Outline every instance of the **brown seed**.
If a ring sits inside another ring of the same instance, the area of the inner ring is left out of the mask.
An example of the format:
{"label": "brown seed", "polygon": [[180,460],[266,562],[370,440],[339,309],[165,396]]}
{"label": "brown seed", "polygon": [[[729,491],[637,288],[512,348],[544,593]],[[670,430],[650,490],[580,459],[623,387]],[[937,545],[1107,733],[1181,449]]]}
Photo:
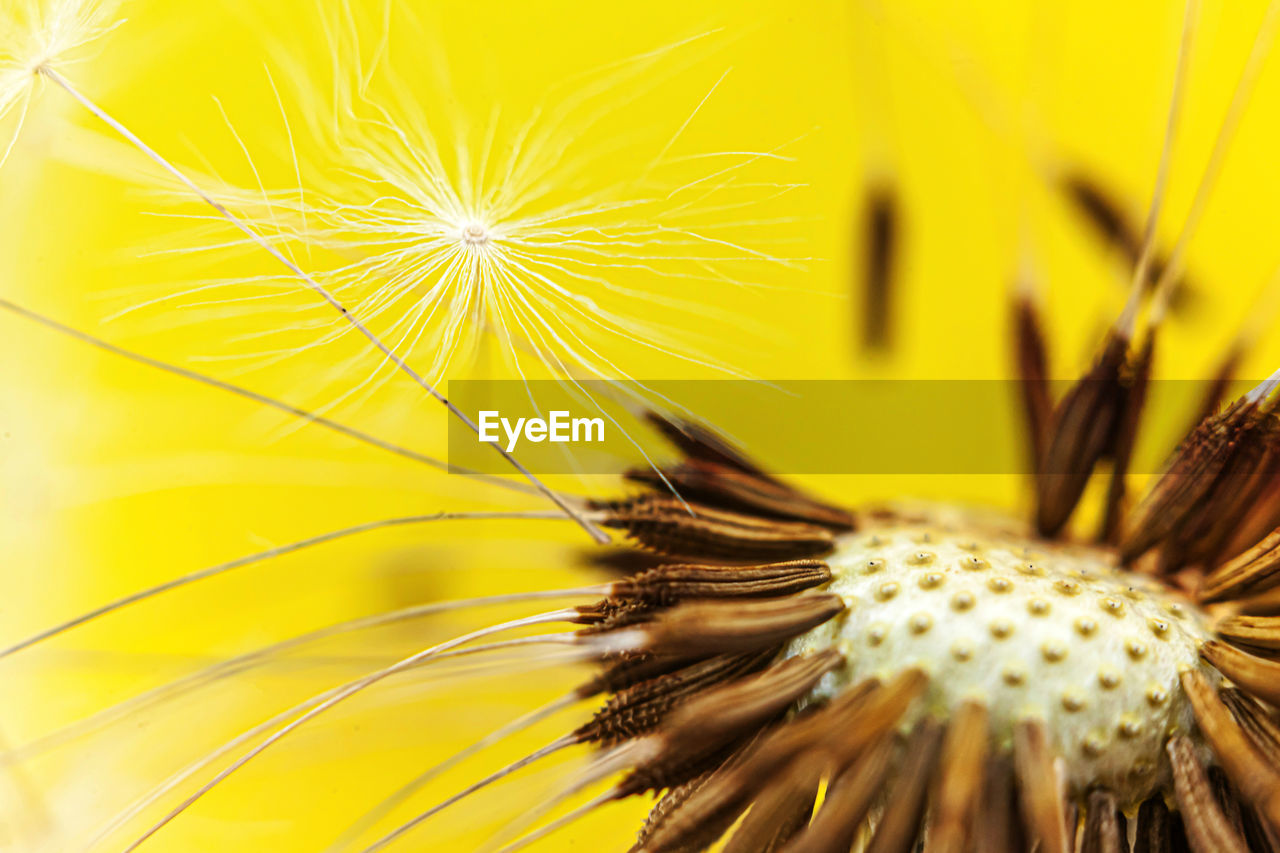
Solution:
{"label": "brown seed", "polygon": [[1207,774],[1214,797],[1226,820],[1239,835],[1244,836],[1242,810],[1246,807],[1240,801],[1225,771],[1219,765],[1212,765],[1207,769]]}
{"label": "brown seed", "polygon": [[723,849],[723,853],[771,853],[779,849],[808,823],[819,791],[824,762],[803,756],[782,774],[772,780],[752,804],[748,813]]}
{"label": "brown seed", "polygon": [[[1078,173],[1067,177],[1062,185],[1067,196],[1106,242],[1122,252],[1129,264],[1136,265],[1142,250],[1142,233],[1135,218],[1113,197],[1094,181]],[[1176,311],[1184,309],[1195,292],[1185,276],[1172,285],[1169,297],[1170,308]],[[1157,256],[1152,260],[1144,286],[1149,292],[1163,275],[1168,262],[1166,257]]]}
{"label": "brown seed", "polygon": [[868,848],[868,853],[908,853],[921,830],[929,785],[933,775],[943,734],[943,726],[931,717],[926,717],[917,723],[906,744],[905,756],[887,793],[886,806]]}
{"label": "brown seed", "polygon": [[977,701],[967,701],[958,708],[948,729],[942,752],[938,783],[933,805],[933,820],[928,833],[925,853],[962,853],[983,787],[983,773],[988,746],[988,716],[986,707]]}
{"label": "brown seed", "polygon": [[1216,633],[1233,644],[1272,651],[1280,650],[1280,617],[1237,615],[1222,620],[1216,627]]}
{"label": "brown seed", "polygon": [[974,838],[970,849],[976,851],[1003,851],[1026,850],[1028,846],[1024,839],[1024,831],[1018,814],[1017,795],[1012,757],[1007,754],[990,756],[984,774],[983,794],[978,806],[978,814],[973,826]]}
{"label": "brown seed", "polygon": [[1199,425],[1179,448],[1165,473],[1135,510],[1129,536],[1121,543],[1121,558],[1129,563],[1158,544],[1166,545],[1166,562],[1162,567],[1169,571],[1185,562],[1208,557],[1222,545],[1226,533],[1235,526],[1265,484],[1273,456],[1271,446],[1275,429],[1272,414],[1246,396]]}
{"label": "brown seed", "polygon": [[1114,452],[1117,428],[1125,404],[1126,390],[1122,377],[1128,358],[1130,343],[1129,338],[1113,329],[1108,335],[1098,359],[1086,374],[1074,384],[1057,406],[1037,482],[1036,525],[1042,536],[1055,537],[1066,524],[1075,508],[1097,463]]}
{"label": "brown seed", "polygon": [[1222,544],[1211,551],[1209,557],[1196,556],[1200,563],[1210,566],[1218,565],[1250,549],[1280,526],[1280,478],[1264,476],[1269,471],[1273,473],[1280,469],[1280,458],[1277,454],[1276,444],[1280,444],[1280,437],[1273,437],[1269,455],[1261,463],[1267,467],[1258,473],[1264,484],[1250,502],[1240,507],[1240,515],[1224,519],[1224,529],[1220,538]]}
{"label": "brown seed", "polygon": [[839,596],[828,594],[812,594],[778,598],[738,601],[687,602],[656,614],[652,620],[630,629],[642,635],[643,648],[665,656],[677,657],[684,656],[705,657],[713,654],[754,652],[774,647],[828,620],[845,608]]}
{"label": "brown seed", "polygon": [[888,774],[893,750],[893,741],[885,739],[866,752],[864,756],[835,779],[809,827],[797,836],[787,849],[787,853],[841,853],[849,849],[859,828],[881,790]]}
{"label": "brown seed", "polygon": [[[690,820],[689,802],[709,788],[725,773],[735,767],[748,747],[743,746],[718,767],[707,770],[684,783],[670,788],[650,811],[638,835],[637,842],[628,853],[700,850],[710,845],[729,827],[737,813]],[[684,830],[682,846],[663,845],[663,839],[673,837],[673,827],[675,831]]]}
{"label": "brown seed", "polygon": [[1038,306],[1027,296],[1017,296],[1013,308],[1016,364],[1021,401],[1027,429],[1032,473],[1040,473],[1039,467],[1048,446],[1053,414],[1053,404],[1051,400],[1045,336]]}
{"label": "brown seed", "polygon": [[1111,196],[1095,181],[1079,173],[1072,173],[1063,180],[1062,188],[1068,198],[1105,240],[1123,250],[1131,263],[1135,263],[1142,248],[1142,235],[1133,218],[1116,199]]}
{"label": "brown seed", "polygon": [[785,484],[731,467],[703,460],[690,459],[676,466],[661,469],[661,473],[651,468],[634,469],[626,473],[627,479],[642,483],[660,492],[666,492],[673,486],[683,496],[725,510],[753,513],[767,517],[812,523],[843,531],[854,529],[854,518],[848,511],[820,502]]}
{"label": "brown seed", "polygon": [[1194,748],[1186,736],[1179,735],[1171,739],[1166,746],[1172,764],[1175,793],[1189,840],[1194,850],[1227,853],[1246,853],[1244,842],[1227,821],[1216,803],[1205,772],[1195,755]]}
{"label": "brown seed", "polygon": [[1037,719],[1029,719],[1016,724],[1014,730],[1014,758],[1023,815],[1030,835],[1039,841],[1040,849],[1048,853],[1068,853],[1066,818],[1045,722]]}
{"label": "brown seed", "polygon": [[1275,826],[1280,826],[1280,772],[1267,763],[1249,740],[1244,731],[1234,720],[1203,674],[1195,671],[1187,671],[1182,675],[1181,680],[1201,731],[1231,779],[1238,787],[1245,800],[1255,806]]}
{"label": "brown seed", "polygon": [[1095,789],[1088,794],[1086,816],[1081,849],[1081,853],[1127,853],[1127,831],[1124,815],[1119,811],[1114,794],[1104,789]]}
{"label": "brown seed", "polygon": [[701,692],[730,680],[759,670],[774,656],[771,651],[747,655],[720,655],[644,681],[614,693],[589,721],[577,729],[574,734],[583,742],[597,742],[604,746],[613,746],[625,740],[648,732],[657,726],[676,705]]}
{"label": "brown seed", "polygon": [[893,320],[892,300],[900,226],[900,212],[896,193],[893,187],[885,182],[869,187],[864,202],[862,223],[865,245],[862,288],[862,346],[869,350],[886,350],[890,345]]}
{"label": "brown seed", "polygon": [[1199,597],[1202,602],[1213,602],[1240,598],[1261,593],[1280,586],[1280,529],[1277,529],[1251,548],[1216,569],[1205,578],[1199,590]]}
{"label": "brown seed", "polygon": [[703,764],[725,748],[760,731],[816,685],[817,681],[843,661],[843,657],[831,649],[811,656],[791,658],[760,673],[706,691],[676,708],[653,736],[654,756],[635,767],[618,788],[623,796],[679,784],[704,769]]}
{"label": "brown seed", "polygon": [[692,504],[686,506],[674,498],[651,495],[628,500],[595,505],[604,515],[603,525],[624,530],[643,547],[675,556],[756,563],[763,559],[783,559],[813,556],[830,550],[835,540],[829,529],[805,523],[776,521]]}
{"label": "brown seed", "polygon": [[682,599],[781,596],[800,592],[827,583],[832,577],[826,564],[816,560],[797,560],[751,566],[722,566],[691,564],[665,565],[646,570],[614,584],[614,596],[636,598],[655,605],[669,606]]}
{"label": "brown seed", "polygon": [[743,750],[735,761],[728,763],[650,832],[645,848],[653,852],[701,849],[717,838],[749,803],[750,799],[772,778],[799,756],[830,741],[831,732],[853,731],[844,727],[858,724],[873,697],[883,694],[884,688],[874,681],[865,681],[847,691],[829,705],[765,732],[757,741]]}
{"label": "brown seed", "polygon": [[1109,483],[1098,538],[1100,543],[1117,544],[1121,537],[1126,494],[1126,479],[1134,447],[1138,437],[1141,418],[1144,407],[1154,359],[1156,332],[1154,328],[1148,331],[1128,371],[1127,386],[1118,420]]}
{"label": "brown seed", "polygon": [[1218,641],[1209,641],[1201,647],[1202,656],[1239,686],[1248,692],[1273,704],[1280,700],[1280,663],[1262,659]]}
{"label": "brown seed", "polygon": [[705,461],[736,469],[764,480],[774,480],[772,476],[756,463],[709,428],[696,423],[662,415],[650,410],[646,415],[648,420],[674,445],[688,458]]}
{"label": "brown seed", "polygon": [[1238,601],[1240,614],[1273,616],[1280,615],[1280,586],[1263,593],[1243,599]]}
{"label": "brown seed", "polygon": [[[1170,813],[1162,794],[1144,801],[1140,807],[1138,813],[1133,853],[1172,853],[1172,851],[1186,849],[1185,841],[1181,836],[1181,823],[1177,815]],[[1175,837],[1180,841],[1181,845],[1175,843]]]}
{"label": "brown seed", "polygon": [[1280,767],[1280,727],[1257,701],[1237,688],[1228,688],[1220,691],[1220,696],[1231,712],[1236,721],[1248,734],[1253,745],[1261,752],[1272,767]]}

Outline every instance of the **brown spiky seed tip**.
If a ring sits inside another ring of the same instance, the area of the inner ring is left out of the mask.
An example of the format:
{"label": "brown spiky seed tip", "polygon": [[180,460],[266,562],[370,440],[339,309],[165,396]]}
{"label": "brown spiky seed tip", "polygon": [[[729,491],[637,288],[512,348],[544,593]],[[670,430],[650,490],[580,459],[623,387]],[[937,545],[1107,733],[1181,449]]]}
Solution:
{"label": "brown spiky seed tip", "polygon": [[902,721],[904,731],[927,713],[948,721],[969,701],[985,707],[993,752],[1010,751],[1018,725],[1030,720],[1042,721],[1051,753],[1062,757],[1066,786],[1080,795],[1099,785],[1113,792],[1121,808],[1136,807],[1150,792],[1170,786],[1170,764],[1163,745],[1172,732],[1198,737],[1192,709],[1180,684],[1181,673],[1194,670],[1216,685],[1219,675],[1201,659],[1200,648],[1211,636],[1201,613],[1177,593],[1154,580],[1118,568],[1109,550],[1049,543],[1004,531],[975,535],[972,524],[957,528],[885,518],[841,539],[827,560],[834,578],[828,590],[844,600],[844,612],[791,642],[789,654],[811,654],[827,648],[843,653],[845,663],[822,679],[811,700],[827,700],[869,677],[888,678],[908,667],[919,667],[930,676],[925,696]]}

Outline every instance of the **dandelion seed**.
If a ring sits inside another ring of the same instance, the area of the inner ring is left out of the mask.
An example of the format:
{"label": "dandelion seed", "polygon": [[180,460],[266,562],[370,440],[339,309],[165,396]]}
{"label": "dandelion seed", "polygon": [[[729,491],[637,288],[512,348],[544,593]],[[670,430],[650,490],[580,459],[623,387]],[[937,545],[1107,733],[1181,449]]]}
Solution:
{"label": "dandelion seed", "polygon": [[[633,362],[654,357],[681,368],[739,377],[743,373],[698,351],[688,327],[737,322],[715,306],[716,289],[759,288],[754,275],[768,268],[798,269],[805,258],[780,253],[771,234],[789,221],[767,217],[768,203],[796,186],[756,176],[787,158],[783,144],[771,150],[682,153],[682,138],[728,76],[727,71],[646,159],[617,157],[619,166],[600,168],[609,151],[638,148],[637,142],[606,138],[596,126],[619,106],[619,88],[644,90],[644,74],[704,35],[658,49],[586,76],[517,124],[496,110],[482,133],[434,124],[385,59],[367,73],[351,74],[359,48],[344,27],[334,23],[333,93],[323,95],[310,64],[294,58],[286,66],[285,127],[306,126],[312,152],[298,157],[299,186],[220,187],[214,195],[282,253],[314,259],[308,272],[404,358],[422,355],[424,377],[432,383],[467,370],[485,346],[496,346],[512,379],[556,378],[588,405],[595,404],[578,379],[606,379],[653,405],[665,402],[635,380]],[[274,276],[202,284],[201,290],[224,288],[240,311],[278,311],[273,295],[288,284]],[[346,328],[318,322],[319,335],[309,342],[243,356],[260,365],[324,348],[346,335]],[[357,365],[341,360],[328,373],[343,378],[343,391],[330,405],[369,394],[383,378],[383,363],[355,383],[348,381]],[[293,318],[274,327],[288,334],[314,324]],[[210,249],[238,251],[246,240],[218,241]],[[170,305],[184,294],[168,294],[156,307]],[[239,302],[246,287],[267,289]],[[707,169],[687,177],[699,162]]]}
{"label": "dandelion seed", "polygon": [[[50,4],[42,0],[26,0],[11,9],[12,17],[6,18],[0,36],[11,35],[13,42],[9,63],[0,67],[0,119],[21,99],[25,116],[25,101],[36,78],[44,78],[58,85],[80,105],[129,142],[197,198],[213,208],[216,214],[244,234],[251,244],[266,251],[287,268],[296,281],[305,285],[342,318],[346,326],[362,335],[375,350],[475,432],[480,432],[470,418],[455,406],[360,321],[326,289],[281,252],[250,225],[196,184],[191,178],[89,98],[56,68],[65,53],[81,46],[114,26],[104,23],[114,5],[83,0]],[[493,442],[494,449],[569,517],[573,518],[598,542],[605,542],[607,537],[561,496],[549,489],[502,447]],[[12,140],[3,154],[7,158]]]}
{"label": "dandelion seed", "polygon": [[86,47],[124,22],[115,16],[120,3],[113,0],[10,0],[0,12],[0,123],[16,110],[8,140],[0,141],[0,167],[7,160],[21,132],[34,90],[38,87],[42,73],[49,69],[65,67],[82,60]]}

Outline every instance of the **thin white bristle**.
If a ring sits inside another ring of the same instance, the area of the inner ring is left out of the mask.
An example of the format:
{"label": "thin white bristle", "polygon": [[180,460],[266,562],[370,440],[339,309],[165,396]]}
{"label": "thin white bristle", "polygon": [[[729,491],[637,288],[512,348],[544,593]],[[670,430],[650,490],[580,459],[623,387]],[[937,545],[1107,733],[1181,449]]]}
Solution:
{"label": "thin white bristle", "polygon": [[574,745],[579,741],[571,735],[566,735],[539,749],[507,765],[476,782],[469,785],[438,804],[420,813],[364,849],[364,853],[372,853],[387,846],[436,814],[478,791],[504,778],[529,765],[561,750]]}
{"label": "thin white bristle", "polygon": [[[329,847],[330,853],[339,853],[406,801],[431,780],[465,760],[511,735],[524,730],[549,717],[582,701],[584,697],[576,690],[517,718],[428,769],[384,799],[358,820]],[[422,814],[415,821],[425,820],[430,814]],[[411,824],[403,826],[400,831],[409,831]],[[383,840],[387,842],[393,839],[389,837]]]}
{"label": "thin white bristle", "polygon": [[302,423],[320,426],[363,443],[422,464],[523,493],[537,493],[532,486],[459,467],[419,452],[402,447],[358,429],[297,406],[202,373],[129,350],[83,331],[66,325],[4,298],[0,298],[0,308],[94,347],[144,365],[236,395],[283,412],[299,419]]}
{"label": "thin white bristle", "polygon": [[220,575],[242,567],[348,537],[386,528],[449,520],[529,519],[560,520],[566,517],[558,513],[537,511],[514,512],[476,512],[454,513],[447,512],[382,519],[327,532],[202,569],[130,594],[30,636],[0,651],[0,660],[84,624],[121,609],[169,591]]}
{"label": "thin white bristle", "polygon": [[1258,29],[1249,56],[1233,91],[1232,98],[1217,134],[1211,153],[1175,246],[1156,286],[1153,307],[1153,319],[1158,321],[1166,308],[1170,289],[1181,277],[1185,268],[1188,247],[1202,220],[1234,137],[1253,93],[1265,62],[1271,51],[1280,23],[1280,0],[1273,0],[1268,4],[1264,19]]}
{"label": "thin white bristle", "polygon": [[616,795],[616,791],[610,790],[603,793],[567,814],[532,832],[522,838],[503,847],[498,853],[513,853],[530,845],[567,826],[614,799]]}
{"label": "thin white bristle", "polygon": [[[592,785],[628,768],[638,766],[655,756],[661,748],[659,738],[652,736],[629,741],[593,759],[592,763],[558,793],[510,822],[494,840],[516,836],[560,805]],[[618,795],[620,789],[615,786],[608,790],[593,802],[598,805]],[[363,853],[373,853],[378,847],[367,848]],[[495,845],[491,843],[484,849],[492,849]]]}
{"label": "thin white bristle", "polygon": [[331,695],[276,731],[221,771],[137,838],[125,849],[125,853],[131,853],[240,768],[302,725],[343,701],[389,677],[412,668],[440,653],[480,638],[504,631],[559,621],[570,621],[578,615],[576,609],[564,609],[509,621],[468,633],[411,655],[390,666],[344,685]]}
{"label": "thin white bristle", "polygon": [[1184,11],[1183,25],[1177,63],[1156,179],[1146,217],[1141,246],[1126,304],[1116,327],[1126,335],[1132,336],[1135,330],[1139,305],[1144,292],[1155,246],[1157,227],[1162,209],[1172,158],[1173,147],[1180,113],[1185,97],[1192,45],[1199,8],[1198,0],[1187,0]]}
{"label": "thin white bristle", "polygon": [[642,650],[647,646],[649,639],[647,631],[636,629],[618,630],[584,637],[583,642],[603,655]]}
{"label": "thin white bristle", "polygon": [[611,585],[605,585],[573,589],[532,591],[425,604],[367,616],[319,629],[228,659],[147,691],[40,738],[0,755],[0,765],[21,763],[84,735],[97,731],[121,719],[225,677],[237,674],[281,655],[332,637],[462,609],[506,604],[543,599],[606,596]]}
{"label": "thin white bristle", "polygon": [[1245,400],[1252,403],[1257,403],[1261,402],[1270,396],[1280,385],[1280,369],[1273,373],[1265,380],[1245,394]]}
{"label": "thin white bristle", "polygon": [[[330,689],[295,705],[254,726],[207,754],[191,762],[167,778],[124,810],[114,816],[111,821],[97,832],[89,847],[95,847],[120,830],[136,817],[158,802],[166,795],[191,778],[195,773],[265,733],[332,698],[345,688],[345,684]],[[584,651],[571,655],[540,655],[532,661],[539,665],[546,663],[574,663],[589,659],[593,657]],[[451,653],[445,652],[432,660],[449,658]],[[523,665],[526,672],[530,664],[527,660]]]}

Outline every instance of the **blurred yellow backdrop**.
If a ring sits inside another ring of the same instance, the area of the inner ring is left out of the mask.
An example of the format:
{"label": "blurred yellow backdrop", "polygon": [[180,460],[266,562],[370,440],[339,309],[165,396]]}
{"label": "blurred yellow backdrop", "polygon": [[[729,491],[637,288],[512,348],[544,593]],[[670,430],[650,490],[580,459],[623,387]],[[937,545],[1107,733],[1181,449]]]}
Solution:
{"label": "blurred yellow backdrop", "polygon": [[[553,200],[628,182],[702,104],[679,138],[679,153],[776,150],[788,157],[751,166],[757,193],[745,237],[800,262],[735,265],[757,287],[713,286],[623,268],[616,280],[636,289],[707,304],[708,324],[639,299],[628,304],[641,320],[666,322],[712,357],[761,378],[994,378],[1008,375],[1007,298],[1026,220],[1050,322],[1055,373],[1073,375],[1124,298],[1124,271],[1050,184],[1054,169],[1084,169],[1140,213],[1154,181],[1183,11],[1180,2],[824,2],[686,0],[614,6],[568,0],[501,2],[396,2],[386,53],[446,151],[473,146],[498,106],[507,138],[525,117],[607,79],[590,107],[552,136],[576,177],[551,189]],[[447,475],[291,422],[240,399],[121,360],[7,315],[0,317],[0,629],[4,644],[134,589],[272,545],[371,519],[439,510],[542,508],[538,501]],[[304,343],[305,333],[249,339],[283,325],[310,295],[282,301],[279,312],[188,306],[186,297],[103,322],[119,310],[220,277],[272,275],[271,261],[251,251],[169,252],[231,240],[230,230],[180,217],[205,213],[53,85],[37,90],[21,136],[0,175],[0,295],[124,345],[307,405],[323,406],[375,367],[372,357],[332,375],[358,348],[348,339],[273,364],[253,352]],[[337,621],[431,600],[582,584],[585,537],[566,522],[453,522],[375,533],[272,561],[156,599],[4,661],[0,735],[16,746],[217,659]],[[357,3],[349,17],[335,4],[130,1],[121,8],[127,21],[64,73],[145,141],[201,178],[257,187],[247,150],[268,187],[297,184],[274,80],[304,164],[325,156],[304,126],[329,108],[327,21],[357,29],[363,51],[377,51],[382,2]],[[357,816],[414,775],[499,724],[566,691],[582,673],[550,665],[531,674],[529,656],[494,673],[418,674],[381,686],[263,754],[147,843],[145,850],[322,850]],[[19,844],[78,850],[136,798],[197,756],[288,705],[450,635],[534,608],[478,609],[334,640],[54,748],[13,770]],[[1198,378],[1210,370],[1280,258],[1272,231],[1280,177],[1280,67],[1265,71],[1189,259],[1205,293],[1161,340],[1160,375]],[[1166,246],[1177,236],[1265,3],[1204,3],[1161,236]],[[892,356],[866,360],[855,347],[858,198],[868,173],[897,179],[906,221]],[[519,776],[410,835],[403,849],[473,849],[507,819],[567,778],[569,763]],[[446,414],[407,383],[393,379],[336,412],[360,428],[442,456]],[[1021,481],[1002,477],[815,477],[810,486],[847,502],[909,494],[1021,506]],[[574,717],[568,713],[438,778],[395,816],[406,818],[482,773],[551,739]],[[543,849],[611,849],[628,843],[646,804],[630,803],[598,813],[544,842]],[[617,351],[638,378],[704,378],[715,374],[620,340]],[[120,849],[237,753],[231,753],[103,840],[101,849]],[[1280,337],[1270,335],[1247,358],[1245,376],[1266,375],[1280,362]],[[706,33],[633,74],[614,64]],[[615,481],[560,479],[563,489],[606,495]],[[664,179],[681,185],[709,168],[692,157]],[[912,429],[946,430],[924,416]],[[500,369],[492,352],[474,370]]]}

